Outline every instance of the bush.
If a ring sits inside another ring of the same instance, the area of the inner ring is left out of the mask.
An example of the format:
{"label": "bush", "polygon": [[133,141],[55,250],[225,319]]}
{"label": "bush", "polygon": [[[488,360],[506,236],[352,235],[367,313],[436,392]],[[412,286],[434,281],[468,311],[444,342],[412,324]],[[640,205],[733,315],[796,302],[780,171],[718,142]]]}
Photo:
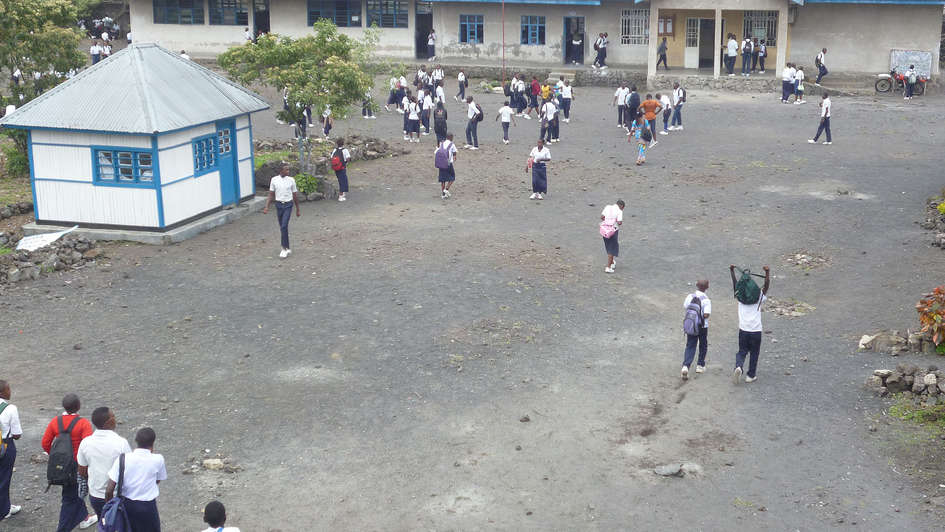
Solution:
{"label": "bush", "polygon": [[942,202],[938,204],[937,209],[940,214],[945,215],[945,200],[942,201]]}
{"label": "bush", "polygon": [[29,175],[29,162],[28,155],[15,144],[6,144],[0,146],[5,162],[4,166],[7,176],[12,177],[24,177]]}
{"label": "bush", "polygon": [[317,191],[318,179],[313,175],[305,173],[300,173],[294,177],[298,188],[302,193],[309,194]]}
{"label": "bush", "polygon": [[939,352],[941,353],[945,352],[945,286],[939,286],[930,293],[925,295],[916,305],[916,309],[919,314],[919,320],[923,327],[921,331],[930,335]]}
{"label": "bush", "polygon": [[277,161],[288,161],[297,159],[297,154],[298,153],[286,150],[279,151],[274,151],[270,152],[256,153],[254,157],[255,170],[259,170],[264,165],[270,162]]}

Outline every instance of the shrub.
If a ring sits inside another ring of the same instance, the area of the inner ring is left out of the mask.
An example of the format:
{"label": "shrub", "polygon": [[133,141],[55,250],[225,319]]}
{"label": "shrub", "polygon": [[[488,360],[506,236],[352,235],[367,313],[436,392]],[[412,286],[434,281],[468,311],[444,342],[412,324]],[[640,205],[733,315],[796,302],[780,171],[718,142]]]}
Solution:
{"label": "shrub", "polygon": [[29,173],[29,162],[28,155],[15,144],[4,144],[0,149],[5,160],[4,167],[7,175],[11,177],[26,177]]}
{"label": "shrub", "polygon": [[923,327],[922,332],[929,334],[941,354],[944,350],[945,344],[945,286],[939,286],[930,293],[925,295],[916,305],[916,309],[919,314],[919,320]]}
{"label": "shrub", "polygon": [[314,192],[317,190],[318,180],[315,176],[305,173],[300,173],[294,177],[298,188],[302,193],[309,194]]}
{"label": "shrub", "polygon": [[942,201],[942,202],[938,204],[937,209],[940,214],[945,215],[945,200]]}

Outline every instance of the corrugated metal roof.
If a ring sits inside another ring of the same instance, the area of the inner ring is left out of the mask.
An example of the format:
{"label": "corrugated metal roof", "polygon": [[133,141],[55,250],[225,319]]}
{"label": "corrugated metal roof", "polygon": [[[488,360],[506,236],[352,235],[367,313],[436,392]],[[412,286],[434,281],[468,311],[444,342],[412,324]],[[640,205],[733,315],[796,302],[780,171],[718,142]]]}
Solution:
{"label": "corrugated metal roof", "polygon": [[0,125],[13,127],[69,129],[127,133],[150,133],[166,132],[269,108],[268,103],[259,96],[190,60],[154,44],[136,43],[83,71],[0,120]]}

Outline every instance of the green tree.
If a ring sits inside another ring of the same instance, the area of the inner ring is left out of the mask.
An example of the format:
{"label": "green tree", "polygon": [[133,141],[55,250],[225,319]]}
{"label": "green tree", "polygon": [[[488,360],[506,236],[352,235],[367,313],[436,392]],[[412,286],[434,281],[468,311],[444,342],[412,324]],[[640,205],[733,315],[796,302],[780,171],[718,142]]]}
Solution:
{"label": "green tree", "polygon": [[[80,36],[76,27],[77,15],[75,0],[0,0],[0,72],[11,73],[18,69],[23,75],[21,83],[15,84],[7,74],[8,90],[0,102],[6,104],[6,99],[19,107],[40,93],[64,81],[64,74],[85,64],[85,56],[79,49]],[[8,162],[7,170],[12,173],[24,173],[27,168],[23,163],[26,159],[26,136],[21,132],[6,130],[6,134],[14,140],[14,148],[5,150]],[[41,73],[40,79],[34,79],[34,73]]]}
{"label": "green tree", "polygon": [[314,116],[320,116],[326,106],[330,106],[335,117],[345,117],[351,104],[360,104],[373,85],[373,65],[369,66],[369,60],[378,40],[370,30],[364,40],[358,40],[341,33],[331,21],[321,19],[313,25],[313,34],[298,39],[272,34],[260,37],[256,43],[248,43],[229,49],[218,58],[219,64],[235,79],[244,84],[260,83],[280,90],[288,88],[288,109],[277,114],[281,119],[295,123],[302,119],[304,107],[310,106]]}

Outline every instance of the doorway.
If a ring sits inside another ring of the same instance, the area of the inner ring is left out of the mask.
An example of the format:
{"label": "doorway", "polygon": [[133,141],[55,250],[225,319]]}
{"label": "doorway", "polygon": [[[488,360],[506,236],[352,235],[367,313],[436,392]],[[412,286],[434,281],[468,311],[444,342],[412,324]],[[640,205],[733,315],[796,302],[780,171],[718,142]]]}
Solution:
{"label": "doorway", "polygon": [[585,18],[581,16],[579,17],[564,17],[563,22],[564,33],[562,42],[566,45],[563,46],[563,59],[565,64],[583,64],[586,46],[585,31]]}
{"label": "doorway", "polygon": [[270,11],[269,0],[254,0],[253,4],[254,16],[254,36],[264,33],[270,33]]}
{"label": "doorway", "polygon": [[700,19],[700,29],[698,45],[699,50],[698,55],[698,68],[714,68],[715,47],[714,43],[715,35],[715,19]]}
{"label": "doorway", "polygon": [[216,123],[217,135],[217,159],[219,167],[221,198],[221,204],[224,206],[238,203],[240,196],[237,165],[235,156],[236,148],[235,121],[229,120]]}
{"label": "doorway", "polygon": [[415,58],[425,60],[429,58],[427,46],[428,37],[433,27],[432,2],[421,2],[417,1],[415,5]]}

